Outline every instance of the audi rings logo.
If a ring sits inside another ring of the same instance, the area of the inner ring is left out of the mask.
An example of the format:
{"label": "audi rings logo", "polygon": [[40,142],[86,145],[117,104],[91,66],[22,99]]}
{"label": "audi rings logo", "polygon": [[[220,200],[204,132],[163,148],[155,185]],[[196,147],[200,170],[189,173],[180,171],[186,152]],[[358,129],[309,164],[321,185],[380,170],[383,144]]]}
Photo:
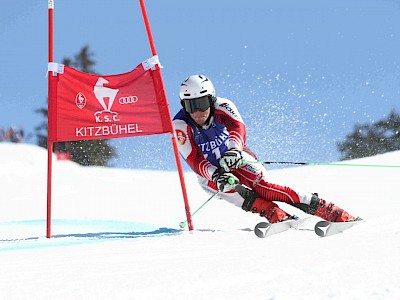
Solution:
{"label": "audi rings logo", "polygon": [[132,104],[137,102],[138,101],[138,97],[136,96],[123,96],[125,97],[120,97],[119,99],[119,103],[123,105],[128,104]]}

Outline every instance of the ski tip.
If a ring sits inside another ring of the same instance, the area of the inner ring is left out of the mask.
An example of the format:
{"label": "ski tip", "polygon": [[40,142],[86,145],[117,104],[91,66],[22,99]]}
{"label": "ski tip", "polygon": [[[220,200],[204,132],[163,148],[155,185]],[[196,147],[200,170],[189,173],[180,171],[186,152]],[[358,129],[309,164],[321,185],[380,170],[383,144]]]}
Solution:
{"label": "ski tip", "polygon": [[330,224],[330,222],[326,221],[320,221],[315,224],[314,230],[317,235],[321,237],[325,237],[326,235],[327,230]]}
{"label": "ski tip", "polygon": [[321,237],[324,237],[340,233],[360,223],[364,222],[364,220],[360,218],[351,221],[345,222],[338,222],[320,221],[315,224],[314,230],[317,235]]}
{"label": "ski tip", "polygon": [[254,231],[255,235],[260,238],[264,238],[266,237],[271,224],[266,222],[263,222],[259,223],[255,226]]}

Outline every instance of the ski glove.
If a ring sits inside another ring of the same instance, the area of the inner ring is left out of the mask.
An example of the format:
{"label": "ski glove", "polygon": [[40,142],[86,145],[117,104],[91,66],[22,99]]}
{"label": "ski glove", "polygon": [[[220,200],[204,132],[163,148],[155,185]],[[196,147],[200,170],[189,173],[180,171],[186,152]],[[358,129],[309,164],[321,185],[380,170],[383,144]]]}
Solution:
{"label": "ski glove", "polygon": [[224,172],[228,172],[232,169],[235,169],[239,167],[240,167],[242,159],[241,151],[236,149],[231,149],[227,151],[221,156],[221,157],[219,161],[220,166],[226,171]]}
{"label": "ski glove", "polygon": [[222,192],[228,192],[235,188],[238,183],[239,183],[239,179],[236,176],[229,172],[225,172],[221,173],[217,170],[213,173],[212,178],[213,180],[217,186],[219,191]]}

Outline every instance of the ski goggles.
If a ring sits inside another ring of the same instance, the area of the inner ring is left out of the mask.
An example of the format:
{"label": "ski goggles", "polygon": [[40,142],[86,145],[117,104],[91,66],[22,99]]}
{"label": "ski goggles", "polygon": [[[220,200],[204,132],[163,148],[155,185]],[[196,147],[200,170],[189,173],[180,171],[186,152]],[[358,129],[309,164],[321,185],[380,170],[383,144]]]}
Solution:
{"label": "ski goggles", "polygon": [[191,114],[199,110],[203,112],[210,108],[210,101],[212,101],[212,98],[209,94],[205,96],[193,99],[186,99],[182,100],[182,104],[185,110],[186,111]]}

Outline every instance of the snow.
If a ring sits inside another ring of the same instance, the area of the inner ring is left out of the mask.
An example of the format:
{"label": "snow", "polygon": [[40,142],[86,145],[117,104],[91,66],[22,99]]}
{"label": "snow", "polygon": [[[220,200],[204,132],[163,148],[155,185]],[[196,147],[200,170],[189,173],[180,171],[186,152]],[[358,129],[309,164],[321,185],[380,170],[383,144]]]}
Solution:
{"label": "snow", "polygon": [[[218,199],[213,199],[193,217],[195,232],[179,231],[179,223],[185,220],[185,213],[177,172],[148,171],[91,167],[83,167],[71,162],[54,160],[53,191],[53,238],[45,239],[47,151],[34,145],[0,143],[0,177],[1,187],[0,210],[0,299],[292,299],[400,299],[400,232],[398,187],[400,176],[400,168],[339,167],[327,166],[300,167],[270,171],[269,175],[272,181],[315,192],[349,211],[364,218],[365,222],[341,234],[321,239],[310,230],[318,218],[312,218],[302,230],[292,230],[264,239],[258,239],[251,230],[262,219]],[[192,213],[209,197],[198,186],[193,172],[185,174]],[[350,163],[400,165],[400,150],[368,158],[355,160]],[[289,211],[304,216],[292,207],[284,206]]]}

